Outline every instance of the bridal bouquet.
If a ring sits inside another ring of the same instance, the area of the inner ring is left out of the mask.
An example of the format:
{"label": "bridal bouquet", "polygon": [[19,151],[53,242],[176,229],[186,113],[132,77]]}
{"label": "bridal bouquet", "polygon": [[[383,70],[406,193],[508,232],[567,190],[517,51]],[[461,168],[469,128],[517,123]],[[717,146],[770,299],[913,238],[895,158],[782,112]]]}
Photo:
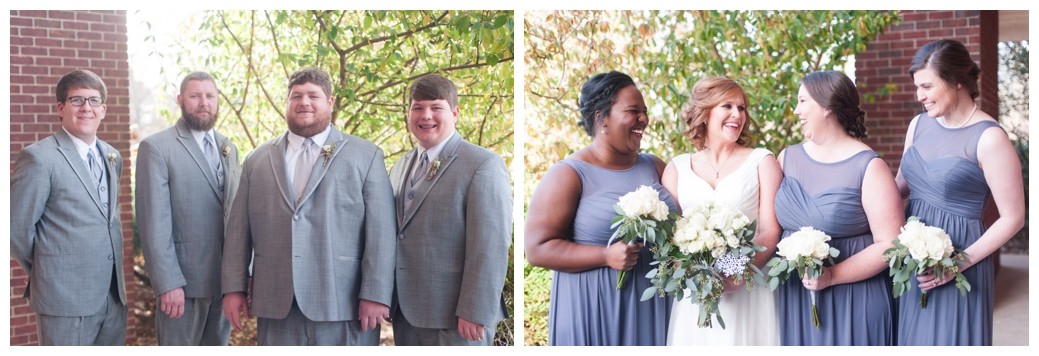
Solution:
{"label": "bridal bouquet", "polygon": [[[777,257],[774,257],[765,265],[770,268],[768,286],[774,291],[781,282],[785,283],[795,270],[799,277],[816,278],[822,274],[823,259],[831,260],[839,255],[839,250],[830,247],[827,242],[832,238],[823,232],[810,227],[802,227],[800,230],[781,240],[777,245]],[[811,309],[813,325],[818,328],[820,324],[816,299],[816,291],[811,291]]]}
{"label": "bridal bouquet", "polygon": [[[679,300],[685,298],[686,288],[699,305],[698,327],[712,327],[712,315],[724,330],[725,324],[717,308],[724,289],[724,278],[731,278],[736,281],[748,282],[756,277],[762,282],[759,269],[750,262],[757,252],[764,251],[765,247],[752,244],[757,222],[752,222],[738,210],[710,202],[686,210],[676,223],[674,233],[670,239],[658,237],[653,246],[655,268],[646,275],[654,283],[642,295],[642,300],[647,300],[657,295],[673,295]],[[748,289],[753,286],[747,282]]]}
{"label": "bridal bouquet", "polygon": [[[915,216],[909,218],[894,243],[895,247],[885,251],[883,255],[884,260],[889,262],[890,274],[893,278],[893,296],[897,298],[909,288],[909,279],[923,272],[928,268],[932,268],[936,278],[943,278],[947,273],[955,275],[956,286],[962,295],[966,295],[972,287],[960,271],[960,267],[967,262],[968,256],[964,252],[955,250],[948,234],[940,228],[925,225]],[[920,298],[920,307],[927,307],[927,292],[923,291]]]}
{"label": "bridal bouquet", "polygon": [[[651,187],[643,185],[637,189],[622,196],[614,206],[614,210],[619,214],[612,221],[611,228],[615,230],[607,244],[609,246],[619,239],[629,245],[636,243],[640,239],[648,241],[653,241],[662,236],[666,237],[670,233],[674,218],[666,203],[659,199],[659,193]],[[618,271],[616,290],[622,289],[625,281],[626,271]]]}

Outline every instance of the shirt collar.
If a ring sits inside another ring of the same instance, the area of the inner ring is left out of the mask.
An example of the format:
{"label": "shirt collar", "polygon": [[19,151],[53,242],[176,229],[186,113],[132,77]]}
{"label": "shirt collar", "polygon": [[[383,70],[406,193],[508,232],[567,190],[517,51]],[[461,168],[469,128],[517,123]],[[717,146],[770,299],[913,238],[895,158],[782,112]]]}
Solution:
{"label": "shirt collar", "polygon": [[[298,135],[288,130],[287,138],[289,142],[289,146],[294,150],[299,150],[306,138]],[[319,147],[323,145],[327,139],[330,134],[331,130],[331,126],[327,126],[325,130],[311,137],[315,145]]]}
{"label": "shirt collar", "polygon": [[[97,141],[96,137],[92,145],[87,143],[75,136],[71,134],[63,127],[62,128],[71,139],[75,146],[80,158],[86,162],[89,149],[93,144],[98,155],[102,154],[97,146]],[[101,156],[96,157],[100,163]]]}
{"label": "shirt collar", "polygon": [[428,149],[425,149],[420,146],[418,148],[417,157],[421,157],[422,153],[426,153],[429,160],[431,162],[437,158],[440,153],[446,145],[446,143],[450,140],[450,136],[449,138],[442,141],[436,145]]}
{"label": "shirt collar", "polygon": [[190,128],[190,131],[195,140],[199,145],[199,147],[204,147],[204,136],[209,135],[212,141],[215,148],[217,144],[215,140],[215,133],[213,128],[207,131],[198,131]]}

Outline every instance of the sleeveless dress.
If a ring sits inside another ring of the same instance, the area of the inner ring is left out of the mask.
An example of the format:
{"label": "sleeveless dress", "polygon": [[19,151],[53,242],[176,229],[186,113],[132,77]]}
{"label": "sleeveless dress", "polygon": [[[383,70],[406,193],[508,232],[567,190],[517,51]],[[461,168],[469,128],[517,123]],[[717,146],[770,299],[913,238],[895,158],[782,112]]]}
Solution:
{"label": "sleeveless dress", "polygon": [[[834,262],[838,263],[859,252],[873,243],[871,231],[861,202],[863,177],[870,161],[879,155],[872,151],[862,151],[842,161],[830,163],[818,162],[809,157],[803,146],[799,144],[786,149],[783,165],[784,177],[778,191],[775,204],[777,218],[783,229],[782,239],[807,225],[831,235],[830,246],[841,252]],[[793,276],[778,288],[776,296],[779,313],[782,345],[894,345],[894,302],[891,296],[891,285],[886,270],[868,279],[853,283],[835,285],[817,292],[818,313],[821,325],[818,329],[812,324],[810,291],[804,288],[799,276]]]}
{"label": "sleeveless dress", "polygon": [[[918,216],[924,224],[944,229],[951,238],[954,246],[961,250],[976,242],[985,230],[982,221],[982,208],[990,191],[977,157],[977,144],[983,132],[993,126],[1000,127],[995,121],[983,121],[961,128],[953,129],[942,126],[934,119],[924,114],[918,117],[912,145],[906,151],[901,164],[901,170],[910,190],[906,216]],[[899,320],[898,345],[992,345],[994,287],[995,282],[993,261],[989,256],[963,272],[972,288],[966,297],[962,297],[952,281],[928,292],[928,303],[926,309],[919,306],[920,291],[915,278],[910,279],[911,287],[899,299]]]}
{"label": "sleeveless dress", "polygon": [[[652,268],[653,255],[648,248],[643,248],[634,267],[628,271],[623,290],[616,290],[617,271],[606,266],[575,273],[553,271],[549,311],[549,345],[665,345],[668,317],[670,313],[671,298],[655,298],[640,303],[641,293],[652,284],[645,276]],[[612,170],[599,167],[583,161],[567,159],[560,162],[572,167],[579,175],[582,187],[581,196],[573,224],[573,243],[605,247],[613,231],[610,227],[611,221],[616,215],[613,206],[621,196],[635,190],[641,185],[648,185],[660,192],[660,197],[674,211],[673,200],[660,184],[656,167],[650,155],[640,154],[636,164],[625,170]]]}
{"label": "sleeveless dress", "polygon": [[[724,294],[719,304],[719,314],[727,324],[724,330],[716,323],[710,328],[700,328],[697,324],[699,306],[686,290],[686,299],[675,301],[672,307],[668,332],[668,345],[715,346],[749,345],[770,346],[779,344],[778,318],[773,293],[767,286],[755,285],[752,291],[742,287],[732,292]],[[759,187],[758,166],[762,158],[772,153],[768,150],[759,148],[752,151],[742,165],[729,175],[718,181],[714,189],[702,178],[694,173],[690,165],[691,155],[684,154],[672,159],[678,173],[677,198],[680,208],[689,208],[708,201],[738,209],[752,221],[757,220],[759,207]]]}

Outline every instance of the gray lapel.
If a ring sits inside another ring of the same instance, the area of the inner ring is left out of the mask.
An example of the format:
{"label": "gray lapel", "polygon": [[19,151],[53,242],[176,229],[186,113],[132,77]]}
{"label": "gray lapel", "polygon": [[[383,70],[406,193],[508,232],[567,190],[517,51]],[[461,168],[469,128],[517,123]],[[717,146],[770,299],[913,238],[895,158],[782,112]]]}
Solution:
{"label": "gray lapel", "polygon": [[119,184],[118,178],[119,174],[116,162],[108,158],[109,153],[116,154],[116,159],[120,158],[115,149],[102,141],[98,138],[99,146],[99,153],[104,161],[106,169],[106,175],[108,182],[109,206],[107,214],[109,220],[113,219],[115,214],[116,208],[118,204],[117,195]]}
{"label": "gray lapel", "polygon": [[[307,185],[303,190],[302,196],[299,206],[301,206],[309,197],[320,183],[328,170],[332,162],[342,150],[348,141],[345,135],[340,131],[333,126],[324,144],[319,146],[319,154],[315,166],[311,172]],[[325,151],[326,147],[331,150],[331,153],[326,155]]]}
{"label": "gray lapel", "polygon": [[93,184],[89,178],[88,168],[79,156],[78,152],[75,145],[70,136],[63,130],[58,130],[54,136],[59,147],[59,151],[71,167],[76,173],[84,187],[88,192],[99,211],[103,216],[105,212],[100,202],[100,198],[98,194],[96,184]]}
{"label": "gray lapel", "polygon": [[[428,179],[428,176],[420,179],[416,188],[415,197],[409,208],[405,213],[400,229],[403,229],[414,215],[432,188],[444,175],[446,171],[457,156],[456,151],[462,141],[461,137],[456,131],[448,140],[444,147],[434,161],[438,160],[441,162],[437,171],[432,179]],[[432,162],[429,167],[432,168]]]}
{"label": "gray lapel", "polygon": [[406,199],[406,193],[408,186],[408,179],[411,175],[411,172],[414,167],[415,159],[417,159],[417,149],[413,149],[407,153],[401,161],[407,168],[397,170],[397,176],[392,177],[393,181],[397,182],[394,194],[396,198],[395,205],[397,221],[397,227],[403,228],[404,207]]}
{"label": "gray lapel", "polygon": [[178,135],[178,140],[184,149],[187,151],[198,167],[203,173],[209,183],[214,194],[220,197],[219,187],[217,185],[215,173],[209,164],[195,139],[183,118],[180,118],[176,124]]}
{"label": "gray lapel", "polygon": [[231,163],[232,144],[226,137],[214,131],[214,138],[218,144],[218,148],[221,160],[224,170],[224,190],[223,194],[220,194],[221,201],[227,201],[231,189],[228,181],[234,177],[232,170],[233,170],[237,162]]}
{"label": "gray lapel", "polygon": [[290,194],[291,188],[288,183],[287,174],[285,167],[285,153],[288,143],[287,132],[275,139],[268,153],[277,186],[281,193],[286,204],[293,210],[296,209]]}

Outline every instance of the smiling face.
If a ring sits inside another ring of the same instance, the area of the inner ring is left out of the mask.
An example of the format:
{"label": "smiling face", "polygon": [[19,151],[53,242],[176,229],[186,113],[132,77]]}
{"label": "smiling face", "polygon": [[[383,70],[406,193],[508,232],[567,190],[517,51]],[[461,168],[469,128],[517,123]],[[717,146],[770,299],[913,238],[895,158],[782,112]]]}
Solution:
{"label": "smiling face", "polygon": [[[79,106],[72,105],[71,101],[67,100],[57,103],[57,109],[61,122],[62,127],[72,135],[87,143],[91,143],[95,140],[97,131],[101,121],[104,119],[107,108],[105,104],[95,107],[86,102]],[[79,97],[87,98],[96,97],[101,98],[100,92],[96,89],[80,88],[74,88],[67,91],[66,98]]]}
{"label": "smiling face", "polygon": [[452,135],[455,131],[455,125],[457,121],[459,112],[458,107],[452,107],[447,100],[441,99],[435,100],[416,100],[412,101],[409,111],[408,122],[408,129],[415,137],[423,148],[430,148],[438,144]]}
{"label": "smiling face", "polygon": [[743,100],[742,96],[737,93],[732,93],[710,111],[707,126],[707,132],[708,142],[715,140],[720,140],[724,142],[737,142],[746,122],[746,105]]}
{"label": "smiling face", "polygon": [[811,140],[814,133],[818,131],[828,111],[812,98],[805,86],[801,85],[798,92],[797,99],[797,106],[795,107],[794,114],[799,117],[803,133],[806,139]]}
{"label": "smiling face", "polygon": [[634,86],[628,86],[618,91],[615,102],[611,107],[609,113],[603,120],[602,129],[606,131],[605,135],[599,134],[603,136],[616,149],[625,153],[636,152],[640,149],[642,137],[648,124],[647,107],[640,91]]}
{"label": "smiling face", "polygon": [[190,80],[186,84],[182,93],[177,97],[177,101],[181,109],[182,115],[190,129],[200,131],[206,131],[211,130],[218,118],[218,93],[214,82],[209,80]]}
{"label": "smiling face", "polygon": [[321,87],[309,82],[293,85],[290,90],[286,118],[289,130],[295,134],[304,137],[310,137],[323,131],[330,125],[333,98],[326,95]]}
{"label": "smiling face", "polygon": [[917,88],[916,93],[917,100],[922,103],[929,116],[935,118],[947,116],[957,105],[957,91],[960,89],[958,85],[952,85],[941,79],[936,71],[929,65],[924,68],[915,72],[913,76],[914,82]]}

